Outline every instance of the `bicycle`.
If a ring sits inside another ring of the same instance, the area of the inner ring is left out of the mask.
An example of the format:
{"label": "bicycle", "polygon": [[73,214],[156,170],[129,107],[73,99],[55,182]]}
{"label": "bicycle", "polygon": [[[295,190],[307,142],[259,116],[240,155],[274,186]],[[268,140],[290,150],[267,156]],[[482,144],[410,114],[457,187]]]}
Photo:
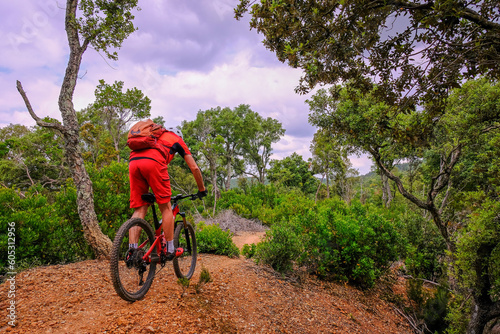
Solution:
{"label": "bicycle", "polygon": [[[115,236],[111,252],[110,270],[114,289],[121,298],[127,301],[132,302],[142,299],[149,289],[156,274],[162,270],[168,260],[166,253],[166,242],[161,224],[156,213],[155,204],[156,200],[154,194],[148,193],[141,196],[143,200],[151,204],[155,231],[146,220],[139,218],[131,218],[122,225]],[[176,249],[180,247],[184,249],[184,253],[180,256],[172,259],[175,275],[179,278],[191,279],[196,267],[197,255],[197,247],[194,227],[186,219],[184,212],[180,212],[179,205],[180,201],[187,198],[194,200],[200,197],[196,194],[178,195],[171,198],[172,208],[174,219],[174,245]],[[137,229],[135,233],[139,235],[138,247],[129,249],[129,231],[133,228]],[[157,264],[161,264],[161,269],[156,271]],[[181,216],[182,220],[176,220],[177,215]]]}

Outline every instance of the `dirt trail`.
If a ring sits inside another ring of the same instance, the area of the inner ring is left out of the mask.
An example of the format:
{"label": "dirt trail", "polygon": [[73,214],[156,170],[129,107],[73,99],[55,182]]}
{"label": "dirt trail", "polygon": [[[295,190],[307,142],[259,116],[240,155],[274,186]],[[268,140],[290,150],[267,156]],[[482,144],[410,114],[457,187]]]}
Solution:
{"label": "dirt trail", "polygon": [[[125,302],[115,294],[109,275],[109,262],[92,260],[71,264],[36,268],[18,274],[16,292],[18,324],[15,328],[8,325],[6,316],[7,302],[7,284],[0,284],[0,332],[23,333],[371,333],[411,333],[403,318],[398,315],[388,303],[383,301],[373,292],[362,292],[348,286],[322,282],[310,278],[299,284],[287,281],[243,258],[232,259],[227,257],[201,254],[191,287],[185,291],[176,282],[172,266],[168,265],[159,273],[145,299],[134,303]],[[197,294],[193,286],[197,281],[202,267],[209,269],[213,281],[203,286]],[[245,243],[257,242],[261,234],[250,232],[235,236],[235,243],[240,247]]]}

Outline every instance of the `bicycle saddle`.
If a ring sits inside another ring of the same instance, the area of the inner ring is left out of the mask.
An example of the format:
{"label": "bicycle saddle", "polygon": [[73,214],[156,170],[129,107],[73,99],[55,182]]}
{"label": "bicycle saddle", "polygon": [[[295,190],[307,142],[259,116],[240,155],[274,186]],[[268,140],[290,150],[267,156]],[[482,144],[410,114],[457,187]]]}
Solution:
{"label": "bicycle saddle", "polygon": [[145,193],[147,194],[142,194],[141,196],[142,200],[143,200],[151,204],[155,202],[155,195],[152,193]]}

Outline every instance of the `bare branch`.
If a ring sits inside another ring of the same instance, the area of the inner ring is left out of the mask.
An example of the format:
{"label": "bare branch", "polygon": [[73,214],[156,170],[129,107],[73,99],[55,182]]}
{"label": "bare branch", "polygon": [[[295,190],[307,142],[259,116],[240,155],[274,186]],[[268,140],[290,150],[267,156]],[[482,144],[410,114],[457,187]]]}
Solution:
{"label": "bare branch", "polygon": [[495,124],[497,125],[493,125],[486,128],[481,131],[481,133],[487,133],[489,132],[500,128],[500,124]]}
{"label": "bare branch", "polygon": [[37,116],[33,110],[29,100],[19,80],[17,80],[17,89],[21,95],[30,114],[32,118],[36,121],[37,125],[44,127],[51,128],[58,130],[63,134],[67,131],[66,130],[61,124],[45,122]]}
{"label": "bare branch", "polygon": [[452,185],[452,181],[450,180],[448,183],[448,187],[444,198],[442,202],[439,211],[438,209],[438,214],[441,215],[444,209],[447,204],[448,200]]}

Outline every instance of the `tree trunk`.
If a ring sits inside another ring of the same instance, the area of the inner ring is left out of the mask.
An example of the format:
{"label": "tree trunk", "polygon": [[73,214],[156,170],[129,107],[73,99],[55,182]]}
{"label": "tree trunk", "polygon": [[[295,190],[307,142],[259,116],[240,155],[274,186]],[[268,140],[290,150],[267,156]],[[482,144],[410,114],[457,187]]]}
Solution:
{"label": "tree trunk", "polygon": [[228,158],[229,162],[227,163],[226,168],[227,174],[225,182],[225,191],[228,191],[230,188],[231,181],[232,169],[232,165],[230,159],[231,158]]}
{"label": "tree trunk", "polygon": [[390,187],[389,178],[381,171],[380,176],[381,174],[382,187],[383,196],[382,194],[383,205],[388,209],[393,198],[392,193]]}
{"label": "tree trunk", "polygon": [[329,172],[327,169],[326,178],[326,186],[327,194],[327,198],[330,198],[330,183]]}
{"label": "tree trunk", "polygon": [[41,126],[57,129],[62,133],[65,141],[65,154],[77,191],[77,204],[79,216],[82,224],[85,238],[94,252],[97,258],[105,258],[109,256],[112,244],[110,239],[103,234],[99,226],[94,206],[92,183],[84,165],[84,161],[79,148],[79,126],[72,101],[82,57],[87,47],[89,42],[85,40],[81,46],[77,28],[74,22],[76,15],[78,1],[74,0],[68,0],[66,6],[66,12],[65,25],[70,51],[68,63],[60,92],[58,104],[63,121],[63,125],[45,122],[38,117],[34,112],[28,99],[19,81],[17,83],[17,88],[24,100],[28,110],[33,119]]}
{"label": "tree trunk", "polygon": [[476,274],[475,282],[474,305],[467,331],[468,334],[481,334],[492,333],[491,328],[488,330],[484,330],[490,321],[496,319],[498,320],[500,316],[500,301],[495,302],[492,300],[490,295],[491,285],[490,275],[488,270],[489,260],[493,251],[496,246],[494,243],[485,243],[480,246],[477,252],[477,256],[474,265],[474,270]]}
{"label": "tree trunk", "polygon": [[315,203],[317,202],[318,194],[320,190],[323,180],[325,176],[325,174],[323,174],[322,177],[321,181],[319,183],[315,196]]}
{"label": "tree trunk", "polygon": [[65,153],[69,166],[77,191],[77,206],[79,215],[83,228],[84,236],[87,242],[91,247],[97,258],[108,258],[112,245],[111,241],[107,236],[103,234],[98,223],[97,216],[95,212],[92,183],[84,165],[84,161],[78,146],[78,132],[74,130],[72,135],[65,136]]}

